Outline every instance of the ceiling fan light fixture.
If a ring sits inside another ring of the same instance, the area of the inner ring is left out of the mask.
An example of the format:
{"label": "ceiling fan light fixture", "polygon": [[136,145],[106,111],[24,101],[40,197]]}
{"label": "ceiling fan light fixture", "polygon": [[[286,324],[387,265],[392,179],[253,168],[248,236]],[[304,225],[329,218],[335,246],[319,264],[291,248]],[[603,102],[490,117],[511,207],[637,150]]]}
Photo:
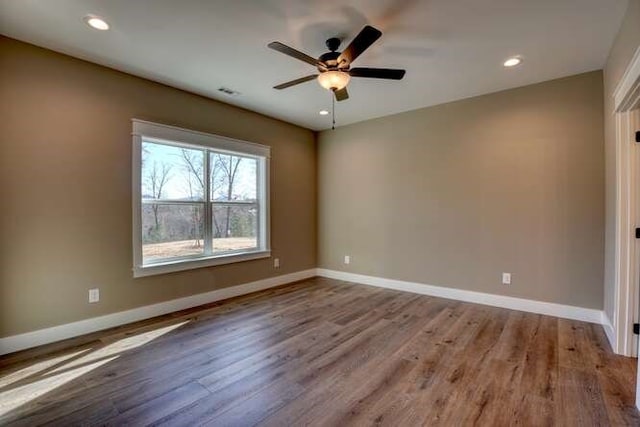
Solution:
{"label": "ceiling fan light fixture", "polygon": [[347,86],[350,80],[350,76],[347,72],[333,70],[320,73],[317,78],[320,85],[327,90],[331,90],[335,91],[340,90]]}

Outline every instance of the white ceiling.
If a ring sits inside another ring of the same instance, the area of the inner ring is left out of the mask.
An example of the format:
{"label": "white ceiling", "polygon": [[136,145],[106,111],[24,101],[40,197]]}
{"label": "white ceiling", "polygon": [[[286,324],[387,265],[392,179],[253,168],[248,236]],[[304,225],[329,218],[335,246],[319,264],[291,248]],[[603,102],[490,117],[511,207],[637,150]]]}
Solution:
{"label": "white ceiling", "polygon": [[[366,23],[383,30],[383,37],[355,61],[355,66],[372,66],[408,69],[405,79],[400,82],[353,78],[349,85],[350,99],[336,104],[337,126],[477,95],[602,68],[627,6],[627,0],[363,0],[349,2],[321,0],[0,0],[0,31],[5,35],[187,90],[316,130],[331,128],[331,116],[320,116],[317,111],[331,108],[331,94],[313,81],[282,91],[271,89],[276,84],[312,73],[313,67],[266,48],[267,43],[277,40],[317,57],[326,51],[324,40],[337,35],[349,42]],[[83,23],[86,14],[101,15],[111,24],[111,31],[93,31]],[[523,55],[524,63],[514,69],[503,69],[502,62],[511,55]],[[224,95],[216,89],[222,86],[241,92],[234,98]]]}

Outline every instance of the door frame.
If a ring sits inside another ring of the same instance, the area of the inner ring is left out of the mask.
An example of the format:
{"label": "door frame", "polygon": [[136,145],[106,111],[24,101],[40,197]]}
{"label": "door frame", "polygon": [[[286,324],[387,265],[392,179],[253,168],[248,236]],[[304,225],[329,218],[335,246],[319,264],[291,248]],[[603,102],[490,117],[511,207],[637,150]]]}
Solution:
{"label": "door frame", "polygon": [[628,356],[638,356],[638,341],[633,332],[633,324],[637,317],[640,294],[639,284],[640,270],[638,263],[638,246],[634,232],[640,213],[640,185],[636,179],[640,170],[636,153],[639,148],[634,141],[634,137],[637,124],[631,111],[640,107],[640,47],[638,47],[614,93],[614,103],[616,146],[616,213],[615,248],[615,288],[613,326],[613,349],[616,353]]}
{"label": "door frame", "polygon": [[[616,211],[615,250],[615,289],[613,325],[614,341],[612,345],[615,352],[628,356],[639,356],[638,339],[633,333],[633,323],[638,321],[638,306],[640,302],[640,245],[635,236],[635,227],[640,226],[640,185],[638,181],[640,174],[640,147],[635,141],[635,133],[640,125],[638,114],[630,111],[640,108],[640,47],[638,47],[614,93],[614,104],[616,143]],[[640,409],[640,357],[637,383],[636,384],[636,406]]]}

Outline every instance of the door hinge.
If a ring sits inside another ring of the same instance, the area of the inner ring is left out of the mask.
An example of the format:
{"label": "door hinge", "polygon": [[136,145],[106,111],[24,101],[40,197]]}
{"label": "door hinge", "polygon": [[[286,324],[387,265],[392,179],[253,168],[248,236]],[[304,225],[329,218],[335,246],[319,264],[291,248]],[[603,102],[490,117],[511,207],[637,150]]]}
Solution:
{"label": "door hinge", "polygon": [[635,134],[635,141],[640,143],[640,131],[636,131]]}
{"label": "door hinge", "polygon": [[638,239],[640,239],[640,227],[639,227],[635,229],[635,237]]}
{"label": "door hinge", "polygon": [[634,323],[633,326],[633,333],[636,335],[640,335],[640,323]]}

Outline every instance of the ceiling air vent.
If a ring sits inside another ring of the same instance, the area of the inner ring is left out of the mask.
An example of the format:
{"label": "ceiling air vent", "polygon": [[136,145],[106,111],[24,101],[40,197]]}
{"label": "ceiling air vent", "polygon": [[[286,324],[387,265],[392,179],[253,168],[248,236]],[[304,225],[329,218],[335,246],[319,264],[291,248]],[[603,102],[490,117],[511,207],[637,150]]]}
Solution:
{"label": "ceiling air vent", "polygon": [[231,89],[224,87],[220,87],[219,89],[218,87],[218,91],[228,96],[236,96],[240,95],[240,93]]}

